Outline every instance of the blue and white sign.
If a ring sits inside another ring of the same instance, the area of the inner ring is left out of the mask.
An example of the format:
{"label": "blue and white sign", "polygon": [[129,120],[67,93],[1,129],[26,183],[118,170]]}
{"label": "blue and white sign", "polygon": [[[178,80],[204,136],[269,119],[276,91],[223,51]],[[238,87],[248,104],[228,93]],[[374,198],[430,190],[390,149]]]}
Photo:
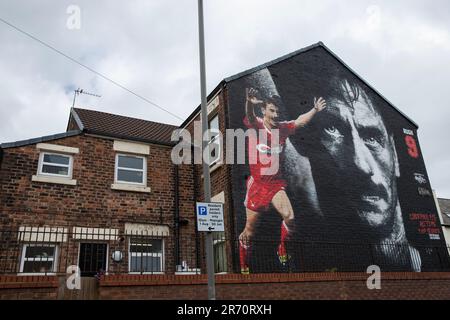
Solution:
{"label": "blue and white sign", "polygon": [[218,232],[223,232],[224,230],[223,207],[223,203],[208,203],[196,202],[197,224],[197,231]]}
{"label": "blue and white sign", "polygon": [[199,206],[198,209],[198,215],[205,216],[208,214],[207,206]]}

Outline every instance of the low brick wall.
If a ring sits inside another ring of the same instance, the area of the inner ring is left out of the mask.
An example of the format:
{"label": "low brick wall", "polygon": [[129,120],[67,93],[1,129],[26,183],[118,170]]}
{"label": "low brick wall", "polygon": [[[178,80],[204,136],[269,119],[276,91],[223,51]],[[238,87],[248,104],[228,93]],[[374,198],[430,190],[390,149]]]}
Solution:
{"label": "low brick wall", "polygon": [[53,300],[57,299],[59,282],[57,276],[0,276],[0,300]]}
{"label": "low brick wall", "polygon": [[[267,274],[245,275],[232,274],[216,276],[216,299],[221,300],[261,300],[268,299],[273,300],[282,299],[338,299],[342,300],[353,299],[450,299],[450,273],[382,273],[381,290],[368,290],[366,282],[369,275],[364,273],[311,273],[309,274]],[[100,281],[99,294],[99,299],[175,299],[180,300],[207,299],[207,275],[168,276],[164,275],[118,275],[116,276],[106,276]]]}
{"label": "low brick wall", "polygon": [[[450,273],[383,273],[381,280],[381,290],[369,290],[366,285],[368,275],[364,273],[313,273],[309,274],[266,274],[244,275],[233,274],[216,276],[216,299],[221,300],[240,300],[337,299],[341,300],[354,299],[450,299]],[[102,278],[99,283],[98,292],[98,299],[149,299],[180,300],[207,300],[207,275],[109,275]],[[13,299],[25,300],[50,299],[58,299],[58,282],[58,277],[46,276],[0,276],[0,300]]]}

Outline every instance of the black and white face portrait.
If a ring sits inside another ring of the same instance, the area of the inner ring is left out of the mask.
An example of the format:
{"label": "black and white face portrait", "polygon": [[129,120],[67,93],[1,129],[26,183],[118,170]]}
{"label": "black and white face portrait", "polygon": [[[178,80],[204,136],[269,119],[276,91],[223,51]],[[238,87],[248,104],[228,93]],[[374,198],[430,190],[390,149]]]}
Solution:
{"label": "black and white face portrait", "polygon": [[[416,124],[354,72],[323,48],[314,48],[272,63],[233,80],[228,84],[229,122],[231,128],[246,129],[241,120],[246,116],[246,88],[257,88],[262,101],[275,95],[283,102],[277,105],[275,121],[296,123],[296,129],[286,140],[280,159],[280,178],[285,184],[285,191],[294,213],[293,252],[294,266],[300,270],[322,270],[333,269],[351,271],[362,271],[375,262],[386,270],[434,270],[436,264],[447,251],[438,223],[438,217],[418,139]],[[255,230],[256,238],[262,242],[254,252],[254,261],[265,261],[254,264],[269,271],[266,261],[278,262],[276,255],[280,237],[280,217],[274,208],[269,208],[267,214],[262,214]],[[240,233],[246,224],[246,211],[243,205],[246,195],[245,183],[251,172],[249,165],[232,167],[233,201],[236,219],[236,234]],[[326,101],[326,108],[316,107],[319,97]],[[256,116],[263,118],[260,108],[255,108]],[[435,245],[442,246],[442,250],[427,250]]]}
{"label": "black and white face portrait", "polygon": [[[312,140],[309,144],[313,149],[308,153],[317,192],[320,207],[324,216],[335,221],[340,219],[344,222],[356,223],[362,227],[365,232],[373,232],[373,236],[380,238],[387,235],[391,232],[394,225],[397,203],[397,191],[396,180],[399,175],[399,167],[393,138],[389,133],[381,115],[373,101],[363,87],[344,79],[338,79],[334,81],[336,88],[335,93],[327,98],[327,109],[317,116],[315,120]],[[320,177],[314,173],[320,170]]]}

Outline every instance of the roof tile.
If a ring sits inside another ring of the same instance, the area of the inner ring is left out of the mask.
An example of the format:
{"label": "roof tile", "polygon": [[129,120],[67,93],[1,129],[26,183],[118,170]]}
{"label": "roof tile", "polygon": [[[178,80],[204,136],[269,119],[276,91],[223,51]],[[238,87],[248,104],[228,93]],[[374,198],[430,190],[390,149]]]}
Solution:
{"label": "roof tile", "polygon": [[167,144],[171,144],[171,135],[173,130],[179,128],[176,126],[123,116],[92,110],[78,108],[74,108],[74,110],[82,122],[83,128],[88,132],[110,136],[157,143]]}

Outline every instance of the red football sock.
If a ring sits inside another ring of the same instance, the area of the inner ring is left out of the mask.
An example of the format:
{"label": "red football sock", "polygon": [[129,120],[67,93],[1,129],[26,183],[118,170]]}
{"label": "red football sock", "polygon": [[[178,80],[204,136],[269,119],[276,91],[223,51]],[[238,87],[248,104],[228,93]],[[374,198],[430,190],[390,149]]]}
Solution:
{"label": "red football sock", "polygon": [[285,256],[286,254],[286,241],[289,237],[290,236],[290,232],[285,222],[283,221],[281,225],[281,236],[279,249],[278,254],[281,256]]}
{"label": "red football sock", "polygon": [[240,263],[241,271],[243,271],[248,272],[249,270],[250,250],[250,246],[249,244],[245,245],[240,241],[239,242],[240,259]]}

